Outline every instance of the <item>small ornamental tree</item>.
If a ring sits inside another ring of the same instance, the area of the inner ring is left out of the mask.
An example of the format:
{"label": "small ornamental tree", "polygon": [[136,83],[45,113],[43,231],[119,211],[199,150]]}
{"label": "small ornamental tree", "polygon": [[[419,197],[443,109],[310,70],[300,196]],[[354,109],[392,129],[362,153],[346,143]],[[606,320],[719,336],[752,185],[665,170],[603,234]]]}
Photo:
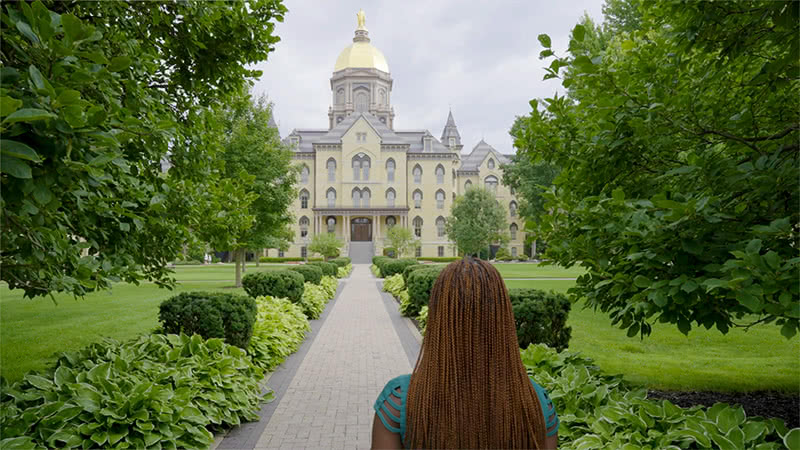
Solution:
{"label": "small ornamental tree", "polygon": [[339,256],[340,250],[343,246],[343,242],[332,233],[319,233],[314,236],[311,243],[308,247],[308,251],[322,255],[327,260]]}
{"label": "small ornamental tree", "polygon": [[387,239],[389,246],[394,248],[397,252],[398,257],[409,255],[420,245],[418,240],[414,236],[411,230],[407,228],[399,226],[394,226],[388,229]]}
{"label": "small ornamental tree", "polygon": [[451,208],[450,214],[445,225],[446,233],[450,240],[455,242],[460,252],[471,255],[478,254],[482,249],[486,249],[491,244],[497,242],[505,242],[509,239],[505,232],[508,227],[506,220],[506,213],[504,209],[496,199],[494,194],[484,188],[476,187],[468,190],[463,196],[457,197]]}

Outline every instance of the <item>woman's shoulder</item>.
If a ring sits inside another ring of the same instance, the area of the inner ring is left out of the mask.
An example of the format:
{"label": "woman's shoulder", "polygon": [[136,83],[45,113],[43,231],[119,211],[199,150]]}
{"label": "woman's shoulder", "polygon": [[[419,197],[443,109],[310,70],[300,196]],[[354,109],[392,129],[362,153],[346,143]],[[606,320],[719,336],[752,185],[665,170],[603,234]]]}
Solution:
{"label": "woman's shoulder", "polygon": [[410,382],[410,378],[411,374],[403,374],[405,375],[400,375],[392,379],[387,382],[385,388],[390,388],[395,389],[400,387],[404,392],[408,386]]}

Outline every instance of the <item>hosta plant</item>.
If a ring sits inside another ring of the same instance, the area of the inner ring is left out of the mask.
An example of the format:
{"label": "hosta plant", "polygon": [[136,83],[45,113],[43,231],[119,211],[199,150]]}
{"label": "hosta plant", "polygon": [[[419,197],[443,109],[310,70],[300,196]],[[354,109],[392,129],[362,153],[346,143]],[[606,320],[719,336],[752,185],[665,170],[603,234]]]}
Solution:
{"label": "hosta plant", "polygon": [[417,321],[421,332],[424,336],[425,332],[428,318],[428,307],[427,305],[423,307],[422,307],[420,311],[418,318],[417,316]]}
{"label": "hosta plant", "polygon": [[310,326],[301,306],[293,303],[286,299],[265,296],[256,298],[258,312],[248,350],[254,364],[265,370],[270,371],[283,362],[285,358],[296,351],[304,339],[306,332],[310,330]]}
{"label": "hosta plant", "polygon": [[328,298],[325,289],[321,286],[316,285],[309,283],[305,283],[305,288],[301,299],[298,305],[308,319],[318,319],[324,310]]}
{"label": "hosta plant", "polygon": [[641,448],[660,449],[684,449],[697,448],[736,449],[752,448],[765,449],[799,449],[800,429],[787,430],[782,419],[747,418],[742,408],[719,403],[709,408],[700,407],[681,408],[666,400],[649,400],[646,389],[627,385],[620,376],[605,375],[588,359],[566,351],[558,353],[543,344],[529,346],[521,352],[523,362],[534,379],[548,390],[560,417],[559,445],[566,448],[585,449],[637,449]]}
{"label": "hosta plant", "polygon": [[338,286],[338,278],[331,276],[324,276],[321,281],[320,286],[322,288],[325,295],[325,300],[333,299],[336,293]]}
{"label": "hosta plant", "polygon": [[337,269],[337,278],[345,278],[349,276],[353,269],[352,264],[348,264],[340,268],[339,266]]}
{"label": "hosta plant", "polygon": [[400,313],[404,316],[410,316],[413,306],[410,299],[410,296],[407,290],[403,290],[396,296],[399,303],[399,309]]}
{"label": "hosta plant", "polygon": [[373,263],[370,267],[370,269],[373,274],[376,278],[382,278],[381,272],[378,266],[374,264]]}
{"label": "hosta plant", "polygon": [[383,290],[393,295],[394,296],[398,296],[400,292],[406,288],[402,273],[397,273],[384,279]]}
{"label": "hosta plant", "polygon": [[205,340],[198,335],[164,335],[154,334],[123,342],[108,339],[91,345],[77,352],[62,354],[52,368],[40,373],[30,373],[21,381],[9,386],[3,382],[0,398],[0,427],[3,437],[0,448],[18,447],[23,448],[142,448],[154,446],[165,448],[206,448],[213,442],[210,425],[229,426],[258,419],[257,412],[263,399],[258,384],[264,372],[254,365],[244,350],[224,343],[221,339]]}

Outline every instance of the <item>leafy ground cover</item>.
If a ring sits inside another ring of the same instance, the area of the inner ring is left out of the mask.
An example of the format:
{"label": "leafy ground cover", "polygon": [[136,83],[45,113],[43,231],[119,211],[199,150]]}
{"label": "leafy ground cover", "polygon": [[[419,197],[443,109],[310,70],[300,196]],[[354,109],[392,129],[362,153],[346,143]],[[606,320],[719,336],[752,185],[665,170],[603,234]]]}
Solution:
{"label": "leafy ground cover", "polygon": [[[695,328],[685,337],[673,324],[654,324],[652,335],[643,340],[627,337],[626,332],[610,325],[611,321],[604,313],[583,309],[582,302],[573,306],[567,324],[573,328],[569,349],[591,358],[608,374],[623,374],[626,381],[644,384],[653,389],[677,390],[732,391],[742,392],[761,390],[775,390],[785,392],[800,392],[800,362],[797,357],[800,352],[800,339],[785,340],[778,328],[769,325],[755,326],[748,331],[733,329],[725,336],[715,329]],[[507,287],[524,287],[565,292],[575,282],[555,280],[508,280]]]}

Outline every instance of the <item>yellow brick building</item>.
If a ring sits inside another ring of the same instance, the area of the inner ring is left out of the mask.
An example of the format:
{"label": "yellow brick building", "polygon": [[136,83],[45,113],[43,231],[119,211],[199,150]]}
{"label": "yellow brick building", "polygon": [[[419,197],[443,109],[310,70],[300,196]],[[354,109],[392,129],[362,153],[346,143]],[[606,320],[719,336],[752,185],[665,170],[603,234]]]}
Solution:
{"label": "yellow brick building", "polygon": [[370,44],[369,34],[361,19],[352,43],[338,57],[330,80],[332,95],[328,129],[294,129],[285,140],[294,150],[294,159],[302,169],[298,187],[299,194],[293,206],[295,239],[286,253],[269,250],[269,256],[306,256],[308,244],[315,233],[333,232],[345,242],[344,255],[364,256],[382,253],[388,228],[396,226],[410,227],[421,242],[417,256],[456,256],[456,248],[444,234],[444,220],[454,199],[472,186],[484,186],[495,191],[499,202],[507,209],[510,237],[509,250],[514,256],[523,254],[523,222],[517,214],[517,199],[502,182],[501,164],[507,163],[509,159],[482,140],[467,154],[461,154],[463,146],[451,111],[439,140],[425,129],[394,130],[394,113],[391,103],[392,79],[383,53]]}

